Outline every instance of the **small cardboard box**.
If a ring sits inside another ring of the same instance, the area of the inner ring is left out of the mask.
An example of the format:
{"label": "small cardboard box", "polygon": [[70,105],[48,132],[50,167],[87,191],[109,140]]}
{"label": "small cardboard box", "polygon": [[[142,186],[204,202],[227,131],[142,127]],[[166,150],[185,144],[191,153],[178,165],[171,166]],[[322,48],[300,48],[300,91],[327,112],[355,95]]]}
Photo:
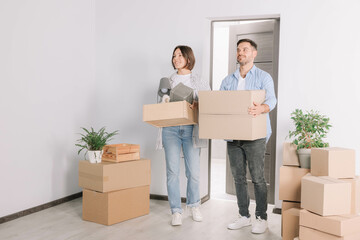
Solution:
{"label": "small cardboard box", "polygon": [[337,215],[350,214],[351,210],[351,184],[347,182],[333,178],[325,176],[326,177],[320,177],[312,176],[309,174],[302,178],[301,185],[301,207],[305,209],[323,216]]}
{"label": "small cardboard box", "polygon": [[323,232],[310,228],[302,226],[300,226],[299,231],[299,239],[302,240],[359,240],[360,238],[360,233],[353,234],[344,236],[338,236]]}
{"label": "small cardboard box", "polygon": [[248,108],[252,106],[254,102],[263,103],[265,99],[265,90],[241,90],[239,91],[199,91],[199,137],[207,139],[223,139],[246,140],[254,140],[266,137],[266,118],[267,114],[262,114],[256,117],[254,117],[248,114]]}
{"label": "small cardboard box", "polygon": [[104,145],[103,150],[102,161],[115,162],[120,162],[125,161],[136,160],[140,159],[140,145],[134,144],[113,144],[111,145]]}
{"label": "small cardboard box", "polygon": [[295,201],[300,202],[301,200],[301,181],[302,177],[309,173],[310,169],[296,167],[288,166],[281,166],[280,169],[280,175],[279,180],[280,184],[279,189],[279,200]]}
{"label": "small cardboard box", "polygon": [[296,237],[299,236],[299,219],[300,209],[298,208],[293,208],[289,209],[285,210],[287,211],[282,212],[282,239],[285,240],[292,240]]}
{"label": "small cardboard box", "polygon": [[314,176],[329,176],[335,178],[354,178],[355,174],[355,164],[356,166],[355,157],[355,151],[351,149],[340,148],[336,147],[329,148],[313,148],[311,151],[311,174]]}
{"label": "small cardboard box", "polygon": [[310,212],[304,209],[300,211],[300,225],[306,227],[315,229],[324,232],[338,236],[352,235],[353,234],[360,233],[360,215],[340,215],[324,217]]}
{"label": "small cardboard box", "polygon": [[285,142],[283,145],[283,156],[282,165],[287,166],[300,166],[298,155],[296,151],[297,149],[296,145],[293,144],[289,142]]}
{"label": "small cardboard box", "polygon": [[82,213],[83,220],[94,222],[106,225],[110,225],[147,214],[149,213],[150,191],[150,186],[143,186],[141,187],[131,188],[122,190],[109,192],[105,193],[101,193],[94,191],[84,189],[83,192],[83,215]]}
{"label": "small cardboard box", "polygon": [[88,161],[83,160],[79,162],[79,186],[83,188],[92,190],[100,192],[106,192],[119,190],[129,188],[150,185],[151,177],[151,168],[149,159],[142,159],[131,161],[118,163],[104,162],[93,164]]}
{"label": "small cardboard box", "polygon": [[358,176],[354,177],[356,178],[346,179],[340,179],[347,182],[350,182],[352,187],[351,203],[351,214],[360,214],[360,177]]}
{"label": "small cardboard box", "polygon": [[[283,213],[289,209],[294,208],[299,208],[300,210],[300,204],[301,206],[300,202],[284,201],[282,201],[282,205],[281,212]],[[283,228],[281,228],[281,236],[283,236]],[[282,219],[281,226],[283,226],[283,216],[282,214]]]}
{"label": "small cardboard box", "polygon": [[186,125],[190,125],[197,124],[197,111],[190,108],[190,104],[185,101],[175,102],[153,104],[143,105],[143,121],[148,123],[156,127],[164,127]]}

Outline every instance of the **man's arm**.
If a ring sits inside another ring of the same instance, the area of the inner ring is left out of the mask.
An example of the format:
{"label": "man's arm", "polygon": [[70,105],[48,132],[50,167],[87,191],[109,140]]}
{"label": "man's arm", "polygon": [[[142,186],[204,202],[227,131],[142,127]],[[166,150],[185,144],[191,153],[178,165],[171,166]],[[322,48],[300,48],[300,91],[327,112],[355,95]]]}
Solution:
{"label": "man's arm", "polygon": [[270,112],[271,110],[275,108],[277,101],[275,94],[273,80],[269,74],[268,73],[266,77],[263,81],[263,88],[265,91],[266,97],[265,95],[265,100],[263,104],[253,102],[254,106],[248,108],[248,112],[249,114],[254,116],[255,117],[261,114]]}

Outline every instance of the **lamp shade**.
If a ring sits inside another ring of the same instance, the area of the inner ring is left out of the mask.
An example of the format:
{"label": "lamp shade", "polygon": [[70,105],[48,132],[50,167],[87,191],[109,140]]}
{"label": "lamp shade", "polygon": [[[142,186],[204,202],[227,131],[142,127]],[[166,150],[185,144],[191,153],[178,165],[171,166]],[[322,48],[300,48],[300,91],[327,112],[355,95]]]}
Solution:
{"label": "lamp shade", "polygon": [[171,87],[169,78],[168,78],[165,77],[160,79],[160,82],[158,90],[158,94],[161,98],[162,97],[165,95],[169,95],[170,93]]}

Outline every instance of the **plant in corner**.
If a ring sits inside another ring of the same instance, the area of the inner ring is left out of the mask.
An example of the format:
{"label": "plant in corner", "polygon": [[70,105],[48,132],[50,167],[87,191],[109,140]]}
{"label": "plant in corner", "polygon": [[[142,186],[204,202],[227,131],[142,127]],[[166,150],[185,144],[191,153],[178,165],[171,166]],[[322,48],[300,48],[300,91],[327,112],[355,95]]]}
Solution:
{"label": "plant in corner", "polygon": [[82,137],[76,141],[80,142],[76,144],[75,145],[80,148],[78,152],[79,155],[82,150],[86,149],[88,154],[89,160],[92,163],[97,163],[101,162],[102,152],[103,147],[107,144],[107,142],[111,140],[112,137],[118,134],[118,131],[116,131],[109,133],[105,131],[105,127],[103,127],[98,131],[96,132],[91,126],[90,130],[87,129],[83,127],[80,129],[83,129],[85,133],[79,133]]}
{"label": "plant in corner", "polygon": [[293,138],[292,143],[297,146],[297,151],[299,155],[300,165],[303,168],[310,168],[310,158],[311,148],[318,148],[327,147],[330,145],[323,140],[326,136],[331,126],[329,123],[329,118],[324,115],[320,115],[318,111],[311,110],[304,113],[302,110],[297,109],[291,113],[291,118],[295,125],[295,130],[289,132],[289,138]]}

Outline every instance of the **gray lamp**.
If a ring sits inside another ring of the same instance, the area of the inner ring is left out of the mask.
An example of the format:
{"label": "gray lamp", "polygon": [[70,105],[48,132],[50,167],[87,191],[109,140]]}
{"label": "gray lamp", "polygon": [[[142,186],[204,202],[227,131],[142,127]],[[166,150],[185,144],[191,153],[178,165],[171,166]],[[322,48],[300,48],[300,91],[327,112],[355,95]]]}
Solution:
{"label": "gray lamp", "polygon": [[160,82],[158,90],[158,94],[161,98],[162,97],[165,95],[169,95],[170,93],[171,87],[169,78],[168,78],[165,77],[160,79]]}

